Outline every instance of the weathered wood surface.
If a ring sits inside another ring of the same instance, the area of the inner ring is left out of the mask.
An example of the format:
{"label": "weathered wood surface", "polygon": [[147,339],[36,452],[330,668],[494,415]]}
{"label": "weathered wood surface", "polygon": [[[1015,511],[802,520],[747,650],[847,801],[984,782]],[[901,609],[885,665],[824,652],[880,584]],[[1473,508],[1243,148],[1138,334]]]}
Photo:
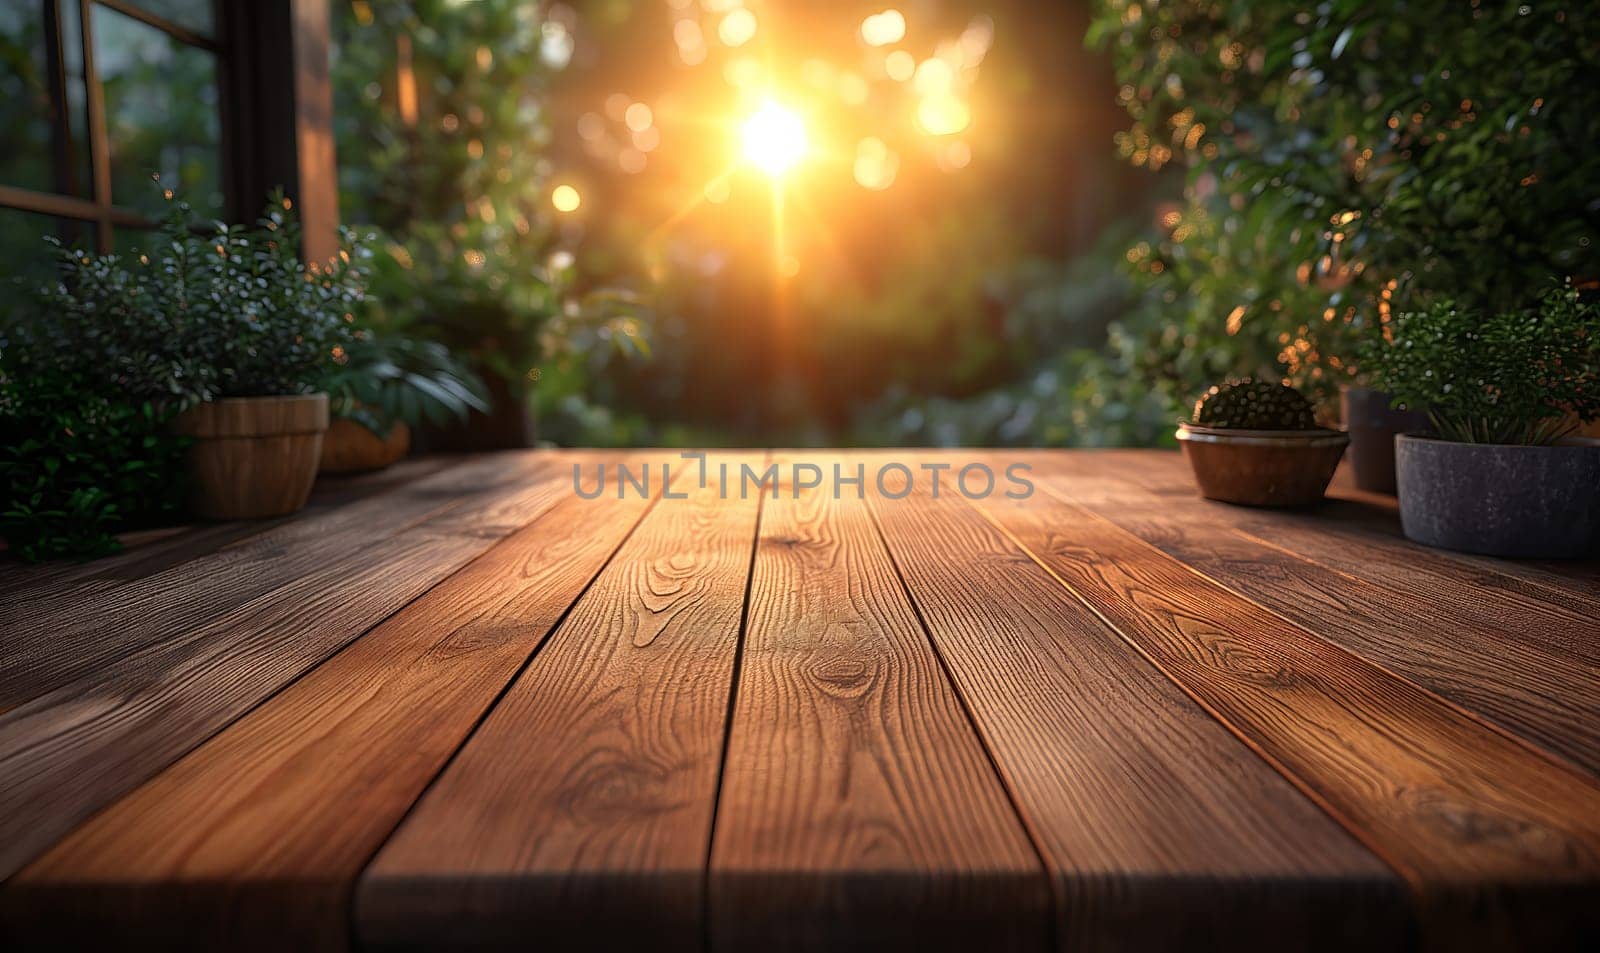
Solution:
{"label": "weathered wood surface", "polygon": [[[1508,948],[1553,941],[1540,919],[1553,913],[1600,930],[1584,888],[1600,879],[1600,783],[1437,697],[1227,589],[1120,528],[1074,505],[1035,499],[1022,503],[985,503],[983,508],[1065,586],[1134,648],[1389,862],[1428,898],[1428,931],[1492,939]],[[1545,906],[1554,893],[1572,902],[1566,911]],[[1527,902],[1544,912],[1535,916],[1516,909]]]}
{"label": "weathered wood surface", "polygon": [[[788,481],[764,506],[749,599],[749,610],[717,812],[710,881],[713,945],[722,948],[830,949],[877,944],[916,949],[1035,949],[1047,942],[1049,902],[1036,855],[899,583],[865,502],[821,487],[798,490]],[[839,458],[805,459],[830,471]],[[924,909],[922,916],[900,916],[906,909]]]}
{"label": "weathered wood surface", "polygon": [[[938,501],[920,490],[900,501],[872,500],[885,537],[930,632],[1044,855],[1058,900],[1058,936],[1071,949],[1214,947],[1223,949],[1280,942],[1294,948],[1392,946],[1398,936],[1397,885],[1389,870],[1138,655],[1127,651],[1114,632],[1030,559],[1030,555],[947,489]],[[1361,897],[1359,918],[1329,899]]]}
{"label": "weathered wood surface", "polygon": [[[122,556],[85,566],[0,567],[0,942],[7,950],[140,944],[164,948],[638,947],[734,949],[969,948],[1572,949],[1600,939],[1600,569],[1592,563],[1514,563],[1423,549],[1400,538],[1392,502],[1340,489],[1322,506],[1298,513],[1244,509],[1197,500],[1179,456],[1157,451],[784,454],[766,460],[866,466],[865,496],[797,487],[786,470],[776,498],[699,488],[693,464],[668,451],[627,454],[544,452],[418,463],[325,487],[297,518],[151,534]],[[934,499],[921,463],[1031,463],[1032,498],[967,500],[948,481]],[[655,463],[649,497],[574,494],[573,464]],[[876,492],[871,472],[896,459],[924,478],[903,500]],[[760,452],[713,457],[734,464],[766,465]],[[660,464],[679,471],[666,494]]]}
{"label": "weathered wood surface", "polygon": [[647,517],[376,857],[359,884],[356,917],[364,947],[522,947],[531,934],[560,947],[692,949],[701,943],[704,875],[732,681],[761,498],[722,499],[714,483],[701,488],[680,472],[685,500],[663,500]]}
{"label": "weathered wood surface", "polygon": [[[632,497],[601,506],[576,498],[564,499],[322,665],[78,829],[15,877],[0,903],[29,911],[30,936],[42,942],[81,935],[86,942],[107,926],[161,945],[207,944],[230,949],[343,949],[347,944],[349,889],[355,878],[464,738],[637,523],[649,501]],[[86,882],[104,885],[98,892],[74,889]]]}

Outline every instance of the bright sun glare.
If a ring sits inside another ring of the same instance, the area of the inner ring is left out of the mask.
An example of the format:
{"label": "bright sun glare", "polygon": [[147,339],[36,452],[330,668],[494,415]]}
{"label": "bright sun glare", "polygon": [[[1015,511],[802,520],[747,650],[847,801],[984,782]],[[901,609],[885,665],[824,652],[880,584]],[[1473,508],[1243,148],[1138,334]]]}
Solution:
{"label": "bright sun glare", "polygon": [[768,100],[744,122],[741,132],[744,158],[773,177],[780,176],[794,165],[806,154],[807,138],[803,122],[795,112],[774,101]]}

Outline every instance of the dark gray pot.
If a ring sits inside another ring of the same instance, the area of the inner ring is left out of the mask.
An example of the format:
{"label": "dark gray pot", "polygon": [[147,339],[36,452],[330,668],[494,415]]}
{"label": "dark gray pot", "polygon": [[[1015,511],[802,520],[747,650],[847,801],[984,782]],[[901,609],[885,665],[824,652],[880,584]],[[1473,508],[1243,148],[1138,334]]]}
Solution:
{"label": "dark gray pot", "polygon": [[1543,447],[1455,443],[1432,438],[1402,435],[1395,438],[1400,513],[1405,536],[1426,545],[1490,555],[1527,558],[1578,558],[1600,555],[1600,442]]}
{"label": "dark gray pot", "polygon": [[1358,387],[1346,387],[1341,392],[1341,415],[1350,438],[1349,450],[1346,455],[1356,487],[1366,491],[1394,495],[1397,489],[1395,469],[1395,436],[1401,433],[1421,433],[1431,429],[1427,415],[1421,411],[1396,410],[1391,407],[1392,396],[1384,391]]}

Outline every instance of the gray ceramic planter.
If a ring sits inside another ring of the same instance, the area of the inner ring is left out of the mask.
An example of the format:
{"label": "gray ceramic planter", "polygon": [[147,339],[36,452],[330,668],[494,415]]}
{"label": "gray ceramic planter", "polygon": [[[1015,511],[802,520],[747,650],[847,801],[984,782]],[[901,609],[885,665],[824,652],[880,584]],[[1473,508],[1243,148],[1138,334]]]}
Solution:
{"label": "gray ceramic planter", "polygon": [[1403,531],[1408,538],[1431,546],[1490,555],[1529,558],[1581,558],[1600,555],[1600,443],[1540,447],[1454,443],[1436,439],[1401,435],[1396,438],[1398,493]]}
{"label": "gray ceramic planter", "polygon": [[1395,455],[1395,436],[1401,433],[1415,433],[1429,431],[1430,425],[1427,415],[1419,411],[1396,410],[1391,407],[1391,395],[1386,392],[1367,388],[1347,387],[1341,391],[1342,418],[1350,438],[1347,457],[1357,489],[1391,495],[1396,494]]}

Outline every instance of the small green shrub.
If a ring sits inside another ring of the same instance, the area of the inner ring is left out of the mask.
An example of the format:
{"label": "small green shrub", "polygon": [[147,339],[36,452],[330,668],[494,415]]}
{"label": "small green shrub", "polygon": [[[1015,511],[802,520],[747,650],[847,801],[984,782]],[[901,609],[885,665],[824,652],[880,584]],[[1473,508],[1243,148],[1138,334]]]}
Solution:
{"label": "small green shrub", "polygon": [[31,378],[24,389],[21,381],[0,373],[0,488],[5,502],[0,511],[0,533],[20,557],[32,561],[55,558],[88,558],[109,554],[121,548],[112,533],[170,518],[180,511],[185,488],[182,463],[187,441],[168,432],[166,415],[149,401],[137,404],[96,394],[86,381],[55,372]]}
{"label": "small green shrub", "polygon": [[1441,438],[1466,443],[1545,445],[1572,432],[1576,418],[1590,420],[1600,417],[1600,306],[1581,300],[1576,290],[1565,286],[1548,292],[1538,309],[1482,312],[1442,299],[1421,310],[1400,313],[1366,349],[1365,361],[1377,381],[1401,404],[1430,408],[1429,414]]}
{"label": "small green shrub", "polygon": [[256,225],[193,229],[191,207],[173,198],[168,219],[139,253],[101,256],[55,244],[58,278],[21,299],[0,319],[0,377],[4,383],[4,457],[0,461],[0,531],[24,558],[89,557],[115,550],[113,534],[177,512],[184,444],[165,429],[172,416],[205,399],[295,394],[320,389],[354,338],[351,325],[364,296],[366,251],[353,232],[343,231],[340,253],[331,263],[306,265],[300,261],[300,230],[287,201],[277,193]]}

